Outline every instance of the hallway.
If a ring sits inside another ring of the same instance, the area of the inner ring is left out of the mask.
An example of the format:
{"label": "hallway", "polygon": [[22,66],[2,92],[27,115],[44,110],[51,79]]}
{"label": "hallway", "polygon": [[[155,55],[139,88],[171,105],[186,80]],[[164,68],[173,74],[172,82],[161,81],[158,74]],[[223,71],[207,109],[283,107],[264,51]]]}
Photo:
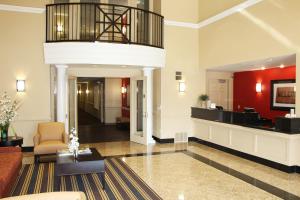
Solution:
{"label": "hallway", "polygon": [[96,118],[88,113],[80,109],[78,111],[78,131],[79,141],[81,144],[88,143],[106,142],[125,141],[129,141],[130,139],[130,134],[129,130],[125,130],[117,129],[116,125],[106,125],[102,123]]}

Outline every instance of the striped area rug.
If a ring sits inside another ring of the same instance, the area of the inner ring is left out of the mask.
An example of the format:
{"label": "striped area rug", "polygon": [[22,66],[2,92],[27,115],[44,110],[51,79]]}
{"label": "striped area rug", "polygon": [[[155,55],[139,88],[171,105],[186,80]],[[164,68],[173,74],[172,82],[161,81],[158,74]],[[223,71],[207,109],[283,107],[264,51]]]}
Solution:
{"label": "striped area rug", "polygon": [[16,196],[28,194],[57,191],[83,191],[89,200],[95,200],[110,199],[108,200],[121,199],[139,200],[148,199],[161,199],[144,181],[139,178],[137,174],[130,169],[124,162],[117,158],[105,159],[106,172],[105,174],[106,186],[104,191],[102,188],[100,174],[93,174],[70,176],[65,176],[59,177],[54,175],[55,167],[55,163],[49,163],[33,165],[23,165],[16,183],[12,191],[11,196]]}

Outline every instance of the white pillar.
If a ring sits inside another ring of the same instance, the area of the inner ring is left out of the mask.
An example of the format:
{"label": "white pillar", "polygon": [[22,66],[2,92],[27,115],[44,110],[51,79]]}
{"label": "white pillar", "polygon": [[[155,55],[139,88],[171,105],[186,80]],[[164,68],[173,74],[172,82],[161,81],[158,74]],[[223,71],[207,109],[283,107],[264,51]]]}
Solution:
{"label": "white pillar", "polygon": [[147,111],[147,144],[151,143],[155,143],[155,142],[152,137],[153,133],[153,68],[144,68],[144,75],[146,78],[147,93],[146,93]]}
{"label": "white pillar", "polygon": [[66,65],[56,65],[57,71],[57,87],[56,91],[57,101],[57,121],[60,122],[66,123],[66,97],[67,99],[66,90],[66,69],[69,67]]}

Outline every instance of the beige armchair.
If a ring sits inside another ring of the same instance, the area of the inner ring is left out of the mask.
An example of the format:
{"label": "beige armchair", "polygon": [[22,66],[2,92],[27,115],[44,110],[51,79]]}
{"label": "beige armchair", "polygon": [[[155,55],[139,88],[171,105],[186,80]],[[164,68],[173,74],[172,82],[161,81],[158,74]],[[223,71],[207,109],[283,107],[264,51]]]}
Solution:
{"label": "beige armchair", "polygon": [[65,128],[64,123],[56,122],[48,122],[44,123],[39,123],[38,125],[37,132],[34,137],[34,150],[35,162],[38,162],[41,155],[45,155],[56,154],[57,150],[59,150],[67,148],[68,139],[68,135],[65,132]]}

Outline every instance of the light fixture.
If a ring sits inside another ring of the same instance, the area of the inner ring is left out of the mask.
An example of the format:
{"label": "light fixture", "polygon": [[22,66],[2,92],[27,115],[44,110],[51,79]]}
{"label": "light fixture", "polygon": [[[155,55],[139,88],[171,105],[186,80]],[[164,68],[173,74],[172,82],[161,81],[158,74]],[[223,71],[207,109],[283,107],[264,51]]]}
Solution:
{"label": "light fixture", "polygon": [[256,92],[259,93],[262,91],[262,84],[260,83],[256,83]]}
{"label": "light fixture", "polygon": [[263,67],[261,67],[261,70],[265,70],[266,69],[263,65]]}
{"label": "light fixture", "polygon": [[87,88],[86,93],[87,94],[89,94],[89,90]]}
{"label": "light fixture", "polygon": [[186,88],[185,82],[179,82],[179,92],[181,93],[185,92]]}
{"label": "light fixture", "polygon": [[63,30],[63,25],[61,24],[57,24],[57,30],[58,32],[62,32]]}
{"label": "light fixture", "polygon": [[283,68],[286,66],[282,64],[278,67]]}
{"label": "light fixture", "polygon": [[79,90],[79,94],[82,94],[82,92],[83,91]]}
{"label": "light fixture", "polygon": [[24,92],[25,90],[25,80],[17,80],[16,82],[16,86],[17,92]]}
{"label": "light fixture", "polygon": [[121,90],[122,94],[125,94],[127,90],[126,91],[126,87],[122,86]]}

